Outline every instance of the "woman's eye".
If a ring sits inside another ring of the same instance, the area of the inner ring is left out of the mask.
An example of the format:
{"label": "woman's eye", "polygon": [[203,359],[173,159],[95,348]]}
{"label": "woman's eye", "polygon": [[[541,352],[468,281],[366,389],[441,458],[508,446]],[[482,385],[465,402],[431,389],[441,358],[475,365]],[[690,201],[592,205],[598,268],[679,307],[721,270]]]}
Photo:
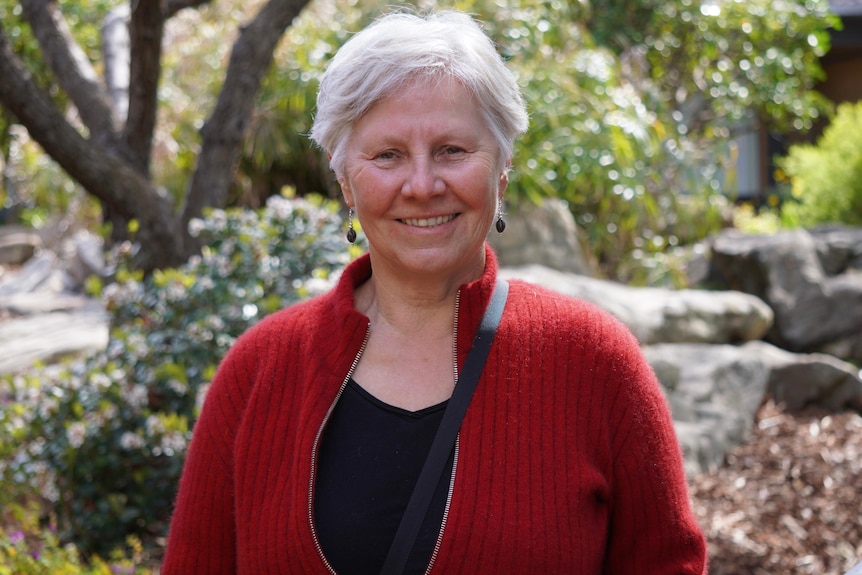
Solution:
{"label": "woman's eye", "polygon": [[463,153],[464,151],[463,149],[455,146],[447,146],[444,150],[444,154],[447,155],[457,155]]}

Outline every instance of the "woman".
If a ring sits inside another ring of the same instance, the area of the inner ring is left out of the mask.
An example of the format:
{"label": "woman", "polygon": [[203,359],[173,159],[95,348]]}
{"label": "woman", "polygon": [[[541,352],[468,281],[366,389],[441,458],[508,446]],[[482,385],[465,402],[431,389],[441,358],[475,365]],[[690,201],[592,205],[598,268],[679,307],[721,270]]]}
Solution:
{"label": "woman", "polygon": [[[327,152],[351,214],[349,239],[355,238],[354,211],[368,240],[369,253],[348,266],[333,292],[270,316],[241,338],[220,367],[195,430],[173,517],[163,573],[339,573],[379,573],[495,284],[497,264],[484,239],[493,223],[502,231],[501,199],[506,188],[514,138],[527,127],[527,116],[515,80],[477,24],[464,14],[449,12],[424,17],[402,14],[388,15],[351,39],[336,55],[322,80],[312,136]],[[506,306],[482,374],[404,572],[492,574],[699,574],[705,571],[705,545],[690,508],[680,453],[663,393],[628,329],[595,306],[512,280]]]}

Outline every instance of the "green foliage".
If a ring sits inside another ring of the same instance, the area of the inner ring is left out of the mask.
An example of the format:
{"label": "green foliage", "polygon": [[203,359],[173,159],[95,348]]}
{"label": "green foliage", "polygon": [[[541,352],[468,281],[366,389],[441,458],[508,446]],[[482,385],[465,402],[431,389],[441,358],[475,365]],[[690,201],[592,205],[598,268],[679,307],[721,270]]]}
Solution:
{"label": "green foliage", "polygon": [[734,208],[733,217],[733,224],[735,228],[740,230],[745,233],[759,235],[771,235],[780,231],[782,224],[780,213],[775,209],[756,210],[751,204],[743,204]]}
{"label": "green foliage", "polygon": [[[225,352],[242,332],[267,314],[331,286],[331,276],[349,260],[341,223],[333,203],[313,198],[296,202],[276,195],[262,211],[212,211],[205,220],[192,222],[194,230],[206,243],[202,253],[180,268],[159,271],[145,279],[119,265],[116,281],[102,291],[112,317],[111,338],[106,350],[84,360],[43,368],[0,381],[0,397],[5,404],[0,416],[0,482],[0,504],[25,497],[35,488],[46,495],[54,508],[60,541],[74,541],[85,553],[107,554],[134,534],[146,540],[164,534],[192,426],[198,411],[199,391],[208,383]],[[126,246],[119,259],[131,257],[133,250]]]}
{"label": "green foliage", "polygon": [[50,157],[43,153],[41,149],[20,126],[13,126],[7,136],[6,159],[14,168],[7,169],[5,173],[5,183],[9,189],[14,189],[14,196],[0,191],[0,206],[15,207],[18,220],[34,228],[42,227],[52,222],[55,218],[63,216],[81,226],[96,226],[101,216],[101,209],[96,199],[87,195]]}
{"label": "green foliage", "polygon": [[[41,86],[52,96],[60,109],[64,109],[68,104],[63,91],[58,89],[56,79],[42,58],[38,45],[24,17],[21,2],[14,0],[0,0],[0,25],[12,44],[13,51],[24,60],[36,83]],[[121,4],[123,0],[90,0],[86,2],[66,2],[63,6],[63,12],[72,34],[86,55],[93,61],[98,61],[101,48],[101,26],[108,10]],[[10,117],[4,108],[0,107],[0,148],[5,152],[8,145],[9,128],[14,124],[14,118]]]}
{"label": "green foliage", "polygon": [[48,573],[55,575],[145,575],[153,571],[141,565],[144,561],[144,550],[139,540],[131,537],[128,541],[129,553],[114,552],[106,561],[96,556],[84,560],[74,544],[62,544],[57,536],[53,527],[40,525],[38,507],[27,507],[19,505],[10,505],[4,511],[4,524],[0,526],[0,575],[42,575]]}
{"label": "green foliage", "polygon": [[746,1],[720,0],[701,2],[690,0],[594,0],[595,15],[588,24],[598,40],[619,53],[636,46],[643,50],[649,65],[649,75],[669,99],[677,102],[681,118],[690,128],[706,134],[710,125],[720,131],[747,120],[753,112],[771,129],[779,131],[810,129],[819,116],[830,107],[812,87],[825,76],[818,60],[829,50],[829,28],[840,28],[840,20],[830,14],[827,0]]}
{"label": "green foliage", "polygon": [[815,145],[805,144],[792,146],[787,156],[777,161],[791,185],[792,200],[782,205],[782,219],[787,226],[810,226],[826,223],[841,223],[849,225],[862,225],[862,103],[846,103],[839,106],[837,113]]}

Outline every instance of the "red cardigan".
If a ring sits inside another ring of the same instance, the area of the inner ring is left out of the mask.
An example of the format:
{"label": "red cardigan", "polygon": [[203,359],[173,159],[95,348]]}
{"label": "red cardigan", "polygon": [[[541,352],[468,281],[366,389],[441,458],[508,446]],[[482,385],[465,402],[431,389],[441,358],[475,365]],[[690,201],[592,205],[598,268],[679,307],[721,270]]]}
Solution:
{"label": "red cardigan", "polygon": [[[634,337],[621,323],[597,307],[520,281],[510,281],[510,295],[493,347],[461,429],[451,502],[439,549],[430,574],[639,574],[703,574],[706,568],[705,542],[690,507],[680,451],[664,396]],[[353,290],[372,273],[367,255],[348,267],[333,292],[272,314],[242,336],[219,367],[197,424],[180,484],[162,574],[324,574],[332,572],[322,557],[311,524],[315,448],[324,422],[363,343],[370,321],[354,309]],[[461,288],[458,341],[459,361],[463,363],[496,278],[496,260],[490,248],[484,277]]]}

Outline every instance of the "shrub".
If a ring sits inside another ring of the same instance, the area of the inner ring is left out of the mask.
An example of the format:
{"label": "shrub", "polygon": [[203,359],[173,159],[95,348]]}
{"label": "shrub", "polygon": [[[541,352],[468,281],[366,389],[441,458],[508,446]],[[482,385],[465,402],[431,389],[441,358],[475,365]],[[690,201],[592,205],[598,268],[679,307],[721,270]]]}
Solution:
{"label": "shrub", "polygon": [[14,505],[4,510],[4,522],[12,521],[9,526],[0,526],[0,575],[41,575],[47,573],[54,575],[145,575],[153,572],[144,565],[144,551],[140,541],[134,538],[129,538],[130,556],[120,552],[113,552],[107,561],[95,556],[87,560],[83,559],[76,546],[70,543],[61,544],[52,526],[43,527],[39,524],[38,513],[35,509]]}
{"label": "shrub", "polygon": [[6,404],[0,416],[1,499],[19,497],[33,487],[42,490],[52,504],[61,541],[73,541],[86,553],[108,553],[134,534],[148,540],[165,533],[176,485],[197,411],[198,391],[209,381],[224,354],[238,335],[267,314],[331,286],[334,275],[350,258],[335,204],[321,199],[292,200],[274,196],[261,211],[212,211],[205,220],[192,222],[192,230],[206,243],[201,253],[181,268],[158,271],[146,279],[127,271],[121,261],[134,255],[130,244],[120,251],[116,282],[100,290],[112,317],[111,338],[105,351],[83,360],[39,369],[0,381],[0,396]]}
{"label": "shrub", "polygon": [[826,223],[862,224],[862,102],[840,104],[835,116],[815,145],[807,144],[791,146],[788,156],[778,159],[778,166],[785,174],[791,185],[791,199],[782,207],[782,219],[787,226],[810,226]]}

